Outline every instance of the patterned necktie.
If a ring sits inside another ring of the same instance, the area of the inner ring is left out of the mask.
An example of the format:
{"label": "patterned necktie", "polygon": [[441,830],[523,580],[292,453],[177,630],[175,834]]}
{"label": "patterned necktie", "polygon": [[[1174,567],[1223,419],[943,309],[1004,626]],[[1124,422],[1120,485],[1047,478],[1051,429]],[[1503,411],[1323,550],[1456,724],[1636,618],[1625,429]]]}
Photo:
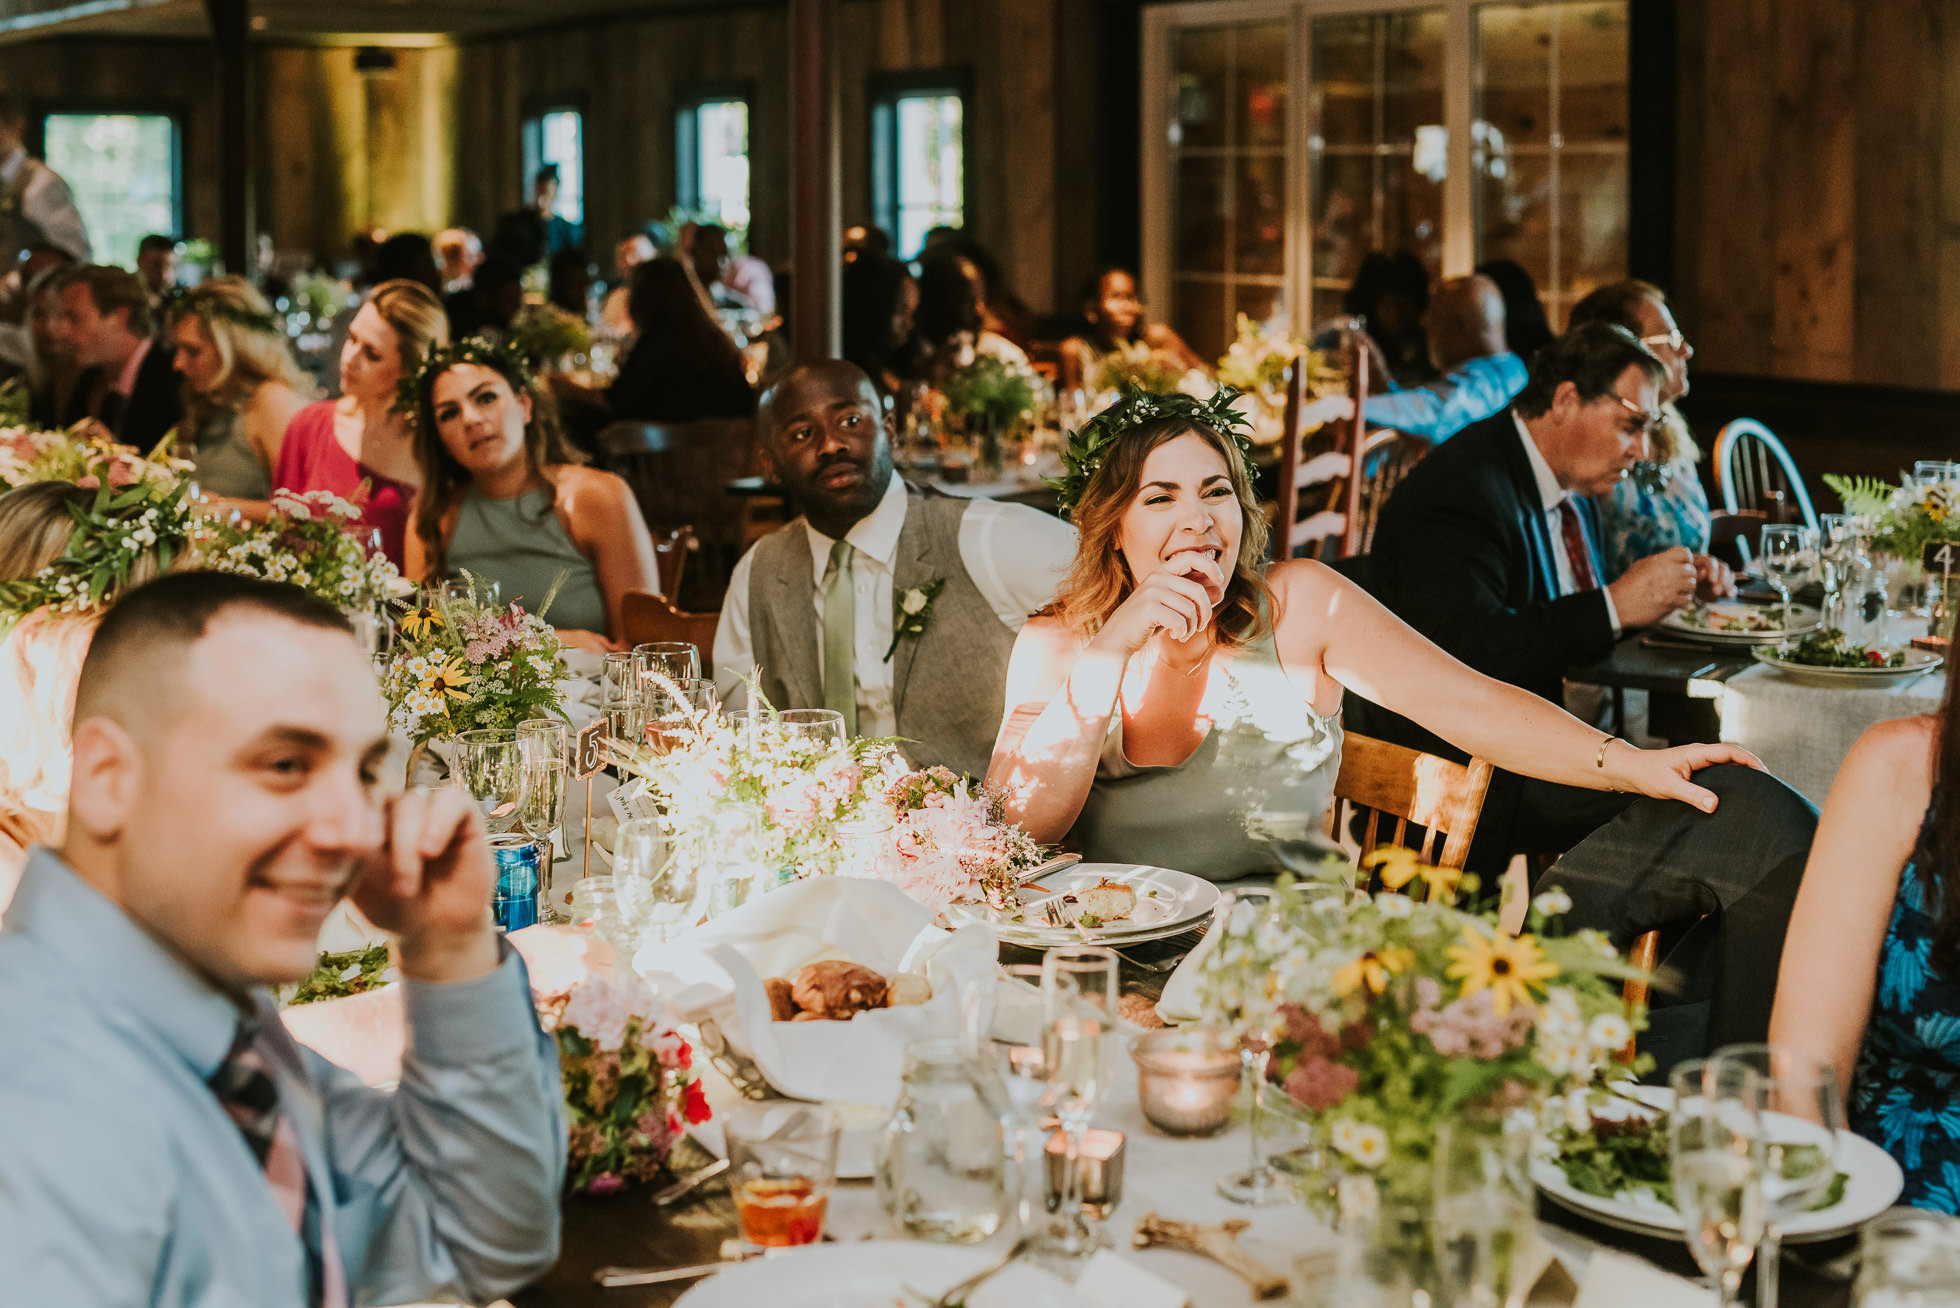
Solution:
{"label": "patterned necktie", "polygon": [[313,1308],[346,1308],[349,1302],[344,1273],[330,1223],[322,1223],[308,1179],[301,1149],[290,1117],[279,1109],[279,1091],[270,1073],[268,1059],[260,1045],[261,1023],[256,1016],[242,1021],[231,1050],[208,1083],[260,1163],[281,1213],[306,1245],[309,1274],[309,1301]]}
{"label": "patterned necktie", "polygon": [[1559,507],[1563,544],[1570,566],[1575,593],[1585,593],[1597,588],[1598,584],[1575,506],[1569,497],[1560,501]]}
{"label": "patterned necktie", "polygon": [[853,573],[852,562],[855,550],[847,541],[837,540],[831,549],[829,579],[826,585],[823,624],[823,683],[825,708],[842,713],[847,734],[854,737],[858,734],[857,696],[854,663],[855,626]]}

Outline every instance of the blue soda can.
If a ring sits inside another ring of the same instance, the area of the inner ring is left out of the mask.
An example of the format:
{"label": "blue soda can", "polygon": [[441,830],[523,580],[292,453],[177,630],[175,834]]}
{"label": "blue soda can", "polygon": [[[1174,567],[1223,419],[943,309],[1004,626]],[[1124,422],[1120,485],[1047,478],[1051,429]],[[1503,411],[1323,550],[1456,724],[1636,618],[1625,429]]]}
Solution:
{"label": "blue soda can", "polygon": [[509,932],[536,924],[539,919],[538,906],[544,857],[544,843],[520,834],[491,835],[489,842],[498,872],[492,904],[495,921],[498,929]]}

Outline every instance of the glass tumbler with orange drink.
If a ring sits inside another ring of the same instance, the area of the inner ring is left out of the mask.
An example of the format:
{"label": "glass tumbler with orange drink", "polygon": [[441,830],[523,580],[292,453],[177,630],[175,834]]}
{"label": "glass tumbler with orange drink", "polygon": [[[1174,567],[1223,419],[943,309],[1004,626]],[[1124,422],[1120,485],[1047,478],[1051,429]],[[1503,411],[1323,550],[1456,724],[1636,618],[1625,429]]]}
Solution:
{"label": "glass tumbler with orange drink", "polygon": [[754,1246],[779,1247],[812,1244],[821,1238],[829,1193],[834,1182],[840,1127],[835,1115],[820,1105],[779,1101],[743,1107],[731,1114],[726,1123],[731,1192],[735,1201],[743,1240]]}

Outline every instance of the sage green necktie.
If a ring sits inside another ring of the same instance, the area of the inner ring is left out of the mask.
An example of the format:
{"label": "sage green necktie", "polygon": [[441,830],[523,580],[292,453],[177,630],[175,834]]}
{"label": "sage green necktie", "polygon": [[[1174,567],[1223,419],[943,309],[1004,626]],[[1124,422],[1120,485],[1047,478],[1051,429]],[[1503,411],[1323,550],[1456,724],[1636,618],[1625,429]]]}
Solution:
{"label": "sage green necktie", "polygon": [[826,585],[823,624],[823,683],[825,708],[842,713],[847,734],[854,737],[858,734],[858,711],[854,662],[855,623],[854,618],[853,547],[843,539],[834,543],[830,553],[830,575]]}

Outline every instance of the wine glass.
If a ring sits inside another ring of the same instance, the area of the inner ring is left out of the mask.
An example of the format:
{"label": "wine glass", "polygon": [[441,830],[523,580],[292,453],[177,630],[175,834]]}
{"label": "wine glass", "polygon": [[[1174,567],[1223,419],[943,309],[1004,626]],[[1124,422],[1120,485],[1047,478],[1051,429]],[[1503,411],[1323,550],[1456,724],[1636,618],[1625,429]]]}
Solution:
{"label": "wine glass", "polygon": [[1536,1223],[1536,1193],[1527,1173],[1532,1137],[1528,1116],[1515,1122],[1491,1110],[1468,1110],[1461,1117],[1440,1124],[1435,1147],[1434,1212],[1435,1255],[1446,1302],[1488,1308],[1519,1308],[1531,1286],[1521,1275],[1520,1256],[1528,1251]]}
{"label": "wine glass", "polygon": [[1783,625],[1786,630],[1792,626],[1791,594],[1795,585],[1810,574],[1815,558],[1817,541],[1815,532],[1808,527],[1791,524],[1774,524],[1762,527],[1761,540],[1762,562],[1765,577],[1777,591],[1783,605]]}
{"label": "wine glass", "polygon": [[713,715],[716,707],[715,686],[711,681],[695,678],[646,683],[642,707],[644,728],[648,744],[655,754],[664,754],[684,743],[702,723]]}
{"label": "wine glass", "polygon": [[1758,1043],[1723,1046],[1712,1055],[1713,1062],[1741,1064],[1755,1073],[1763,1095],[1765,1158],[1763,1185],[1766,1219],[1757,1257],[1757,1308],[1777,1308],[1781,1233],[1778,1223],[1810,1209],[1829,1189],[1835,1177],[1839,1132],[1844,1129],[1844,1112],[1834,1067],[1806,1053],[1787,1047]]}
{"label": "wine glass", "polygon": [[1115,952],[1103,947],[1073,946],[1049,950],[1042,965],[1044,1012],[1042,1040],[1046,1090],[1040,1103],[1060,1118],[1065,1146],[1064,1184],[1060,1204],[1049,1227],[1036,1241],[1037,1250],[1052,1259],[1073,1260],[1095,1252],[1101,1238],[1081,1212],[1079,1156],[1089,1123],[1107,1093],[1112,1072],[1118,989],[1118,964]]}
{"label": "wine glass", "polygon": [[601,713],[607,724],[608,736],[613,740],[638,744],[643,741],[643,708],[644,700],[636,657],[630,653],[609,653],[603,656],[600,672],[600,695]]}
{"label": "wine glass", "polygon": [[[1293,1195],[1286,1177],[1266,1159],[1262,1146],[1262,1120],[1267,1071],[1271,1053],[1272,1004],[1257,987],[1246,988],[1246,1007],[1238,1013],[1227,1035],[1238,1043],[1247,1100],[1249,1167],[1220,1178],[1215,1187],[1225,1199],[1247,1206],[1271,1206],[1291,1202]],[[1254,900],[1263,910],[1270,901],[1256,888],[1249,893],[1224,893],[1214,913],[1214,921],[1230,922],[1240,899]]]}
{"label": "wine glass", "polygon": [[1016,963],[981,976],[963,996],[963,1014],[969,1054],[978,1070],[977,1080],[988,1105],[1010,1134],[1017,1189],[1016,1211],[1019,1234],[1032,1234],[1034,1209],[1043,1202],[1036,1188],[1041,1173],[1040,1124],[1042,1102],[1047,1090],[1047,1055],[1043,1037],[1047,1000],[1042,988],[1042,966]]}
{"label": "wine glass", "polygon": [[1857,519],[1852,515],[1826,514],[1819,517],[1818,560],[1823,593],[1823,626],[1848,634],[1845,593],[1857,546]]}
{"label": "wine glass", "polygon": [[805,739],[821,745],[847,740],[847,734],[842,713],[834,710],[820,709],[781,710],[776,716],[776,722],[786,735],[793,739]]}
{"label": "wine glass", "polygon": [[674,681],[696,679],[701,676],[701,662],[699,649],[695,645],[685,642],[653,642],[634,645],[632,653],[639,663],[642,673],[657,672]]}
{"label": "wine glass", "polygon": [[523,780],[516,734],[513,729],[480,729],[458,733],[455,744],[457,781],[470,795],[485,820],[486,829],[493,835],[508,832],[518,823]]}
{"label": "wine glass", "polygon": [[1678,1064],[1669,1077],[1676,1098],[1668,1116],[1671,1170],[1676,1206],[1684,1223],[1689,1250],[1716,1290],[1718,1308],[1734,1308],[1741,1280],[1763,1235],[1765,1146],[1761,1113],[1762,1087],[1754,1070],[1737,1061],[1695,1060]]}

